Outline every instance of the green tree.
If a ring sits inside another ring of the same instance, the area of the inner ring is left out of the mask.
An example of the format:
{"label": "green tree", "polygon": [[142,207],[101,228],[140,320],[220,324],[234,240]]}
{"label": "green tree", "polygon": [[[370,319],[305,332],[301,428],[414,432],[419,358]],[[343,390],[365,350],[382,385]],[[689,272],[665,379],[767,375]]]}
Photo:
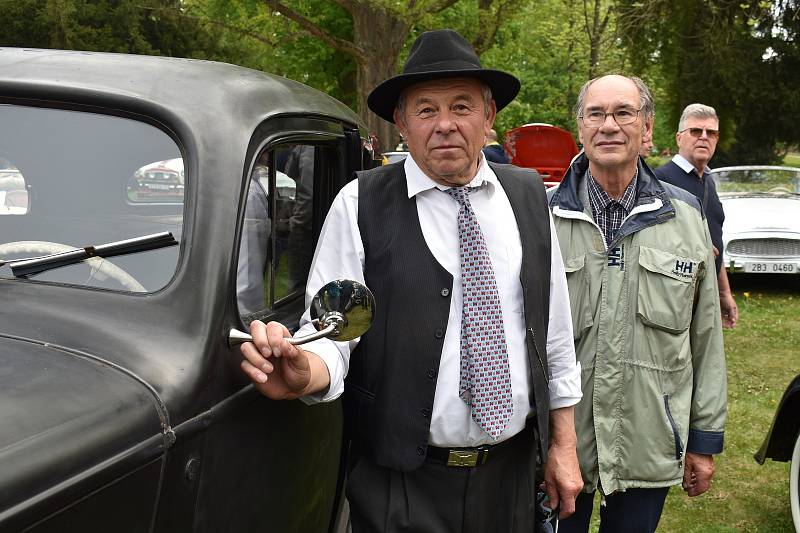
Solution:
{"label": "green tree", "polygon": [[[216,49],[208,59],[232,63],[276,74],[302,82],[329,94],[352,107],[356,106],[355,65],[349,56],[342,54],[306,31],[298,30],[289,19],[276,15],[263,0],[185,0],[181,16],[202,22],[208,30],[217,36]],[[333,3],[322,1],[314,4],[309,10],[325,24],[328,31],[338,38],[347,39],[351,28],[346,12]]]}
{"label": "green tree", "polygon": [[[338,97],[358,110],[370,130],[376,132],[385,149],[392,147],[397,136],[393,126],[368,111],[366,101],[369,92],[381,82],[397,73],[399,61],[406,46],[421,30],[433,28],[467,26],[472,30],[467,33],[479,53],[490,47],[503,23],[517,11],[523,0],[412,0],[394,1],[376,0],[238,0],[229,3],[218,0],[192,0],[187,2],[189,13],[204,17],[210,24],[225,28],[264,44],[281,43],[287,56],[280,58],[277,51],[267,52],[274,61],[267,69],[311,84]],[[303,61],[286,61],[302,54],[310,60],[306,72],[297,72],[295,67]],[[332,64],[336,72],[314,80],[310,72],[327,69]],[[457,12],[467,18],[448,17],[440,18],[438,14],[452,15]],[[291,42],[291,49],[286,49],[286,42]],[[442,23],[443,19],[458,24]]]}
{"label": "green tree", "polygon": [[[623,70],[626,59],[618,44],[615,13],[610,2],[590,2],[586,0],[541,0],[520,5],[516,14],[502,25],[497,32],[492,46],[481,55],[484,65],[505,70],[515,74],[522,82],[521,93],[507,108],[498,115],[497,130],[503,132],[526,123],[540,122],[549,123],[576,132],[574,106],[579,88],[590,78],[601,73]],[[585,28],[594,24],[595,7],[602,16],[595,34],[591,35]],[[448,18],[457,6],[441,14],[442,19]]]}
{"label": "green tree", "polygon": [[0,0],[0,24],[4,29],[0,41],[0,45],[116,52],[189,57],[204,57],[214,48],[213,38],[205,32],[200,24],[184,21],[176,10],[180,7],[180,0],[119,0],[114,2],[83,0]]}
{"label": "green tree", "polygon": [[795,118],[800,110],[796,88],[800,79],[796,36],[800,25],[797,0],[779,0],[772,2],[757,0],[711,0],[704,2],[689,0],[620,0],[620,19],[624,29],[626,51],[634,67],[644,71],[657,72],[669,95],[665,113],[659,120],[665,119],[675,127],[683,107],[693,101],[715,106],[721,119],[721,140],[714,161],[716,165],[732,163],[769,163],[779,160],[786,146],[797,143],[800,138]]}

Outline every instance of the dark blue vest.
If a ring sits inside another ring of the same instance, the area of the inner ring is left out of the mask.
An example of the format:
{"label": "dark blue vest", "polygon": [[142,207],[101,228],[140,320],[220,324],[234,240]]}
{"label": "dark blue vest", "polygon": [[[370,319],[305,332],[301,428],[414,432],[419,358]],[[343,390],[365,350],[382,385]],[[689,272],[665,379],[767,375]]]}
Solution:
{"label": "dark blue vest", "polygon": [[[355,446],[378,464],[400,471],[412,470],[422,465],[426,452],[439,365],[449,313],[452,276],[436,261],[425,242],[419,222],[415,198],[408,199],[403,162],[358,173],[359,185],[358,221],[365,252],[365,281],[375,295],[377,309],[373,326],[362,338],[350,361],[344,396],[348,432]],[[491,165],[510,201],[519,228],[523,249],[520,281],[523,289],[529,366],[533,379],[533,396],[530,403],[536,408],[540,449],[545,458],[548,442],[549,400],[546,345],[549,311],[550,263],[551,259],[549,214],[542,181],[534,172],[507,165]]]}

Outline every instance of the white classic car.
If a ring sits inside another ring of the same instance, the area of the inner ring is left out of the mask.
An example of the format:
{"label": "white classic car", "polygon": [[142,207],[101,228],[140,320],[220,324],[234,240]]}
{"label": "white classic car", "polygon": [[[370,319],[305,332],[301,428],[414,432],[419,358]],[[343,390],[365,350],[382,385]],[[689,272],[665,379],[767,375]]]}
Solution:
{"label": "white classic car", "polygon": [[711,171],[725,214],[723,229],[723,263],[730,273],[744,273],[800,274],[800,168],[773,166],[733,166],[715,169]]}

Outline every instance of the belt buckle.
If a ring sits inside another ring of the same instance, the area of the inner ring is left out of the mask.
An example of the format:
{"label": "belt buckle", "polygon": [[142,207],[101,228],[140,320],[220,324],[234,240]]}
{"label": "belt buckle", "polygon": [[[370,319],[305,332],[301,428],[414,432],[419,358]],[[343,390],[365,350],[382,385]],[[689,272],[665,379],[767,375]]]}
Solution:
{"label": "belt buckle", "polygon": [[473,467],[477,465],[479,454],[479,450],[450,450],[448,455],[447,466],[458,467]]}

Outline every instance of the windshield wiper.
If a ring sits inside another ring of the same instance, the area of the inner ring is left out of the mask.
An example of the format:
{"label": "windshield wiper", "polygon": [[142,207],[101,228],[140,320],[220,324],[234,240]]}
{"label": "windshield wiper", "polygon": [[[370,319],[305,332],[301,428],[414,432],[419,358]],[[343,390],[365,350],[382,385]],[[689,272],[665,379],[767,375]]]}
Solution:
{"label": "windshield wiper", "polygon": [[104,258],[135,253],[157,249],[178,244],[170,231],[152,234],[95,246],[88,246],[64,252],[56,253],[38,257],[7,262],[0,260],[0,267],[7,263],[15,277],[25,277],[37,274],[53,269],[78,263],[93,257],[100,257]]}

